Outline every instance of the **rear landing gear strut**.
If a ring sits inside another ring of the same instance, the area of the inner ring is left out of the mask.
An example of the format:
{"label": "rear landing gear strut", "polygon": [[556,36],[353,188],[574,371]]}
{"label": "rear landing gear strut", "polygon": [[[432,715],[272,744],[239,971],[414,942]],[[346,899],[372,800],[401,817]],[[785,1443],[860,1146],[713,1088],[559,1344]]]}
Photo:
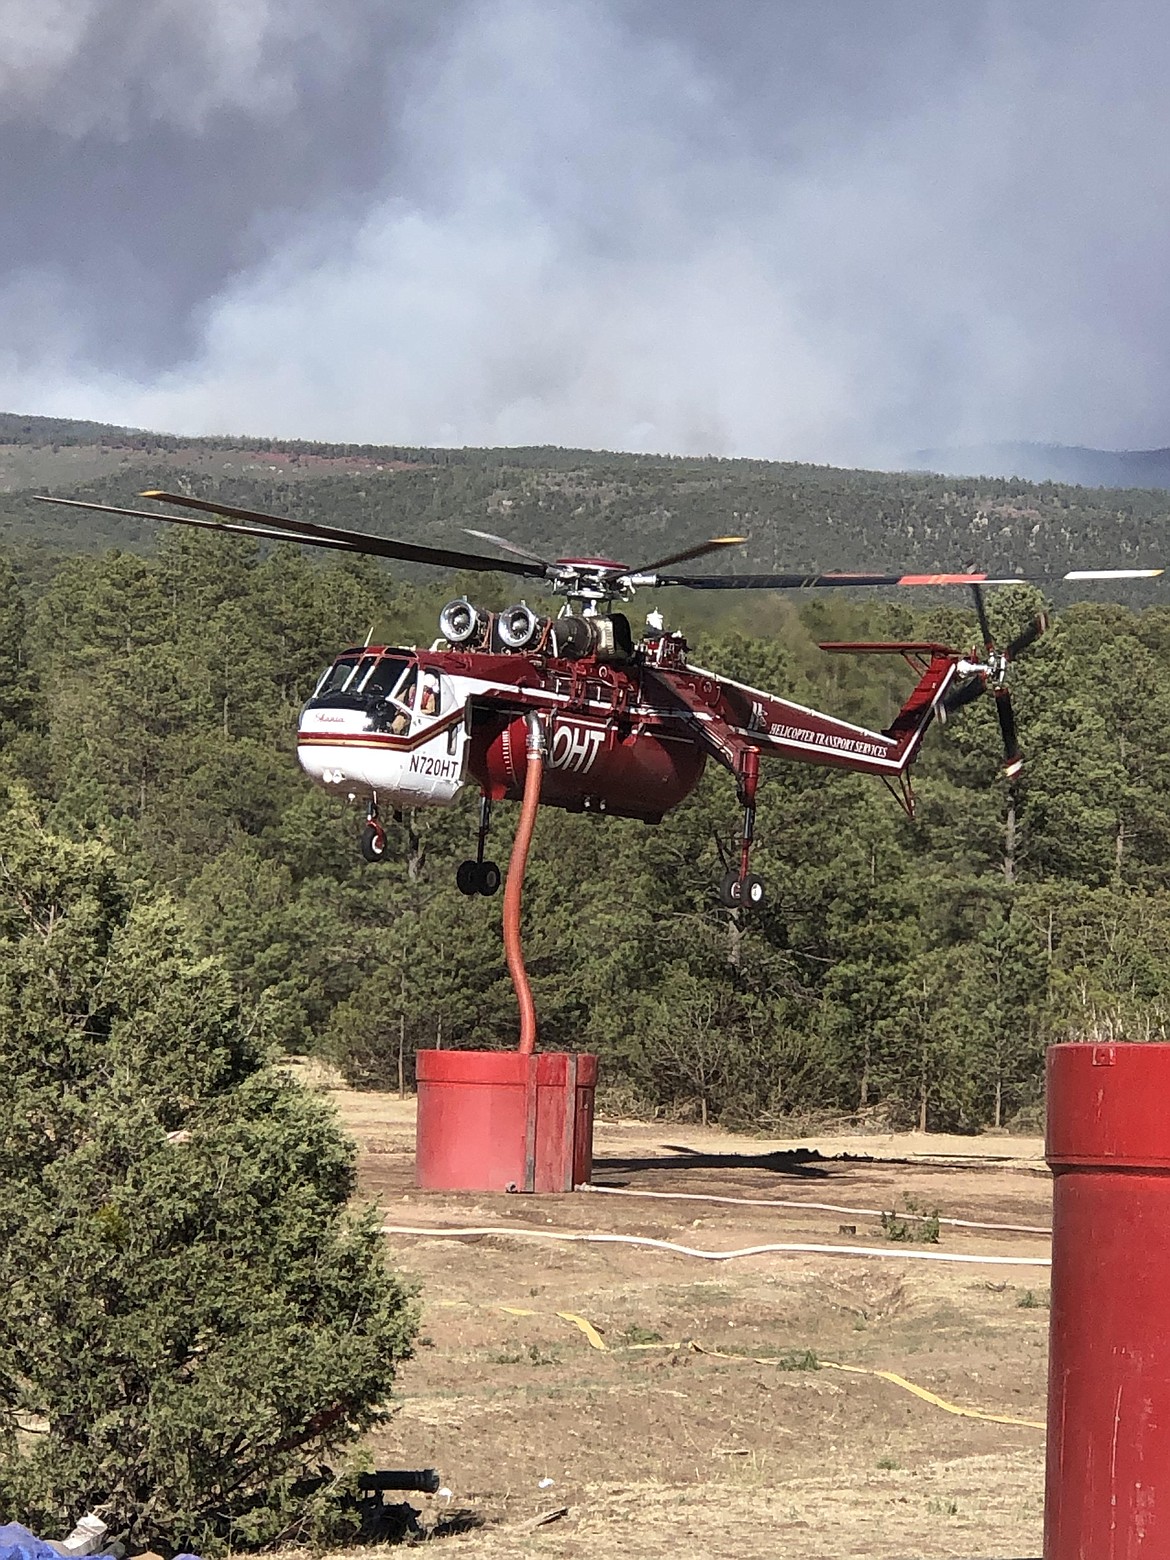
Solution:
{"label": "rear landing gear strut", "polygon": [[484,851],[491,820],[492,802],[487,796],[482,796],[480,803],[480,818],[477,841],[477,854],[474,860],[467,859],[459,865],[456,874],[456,883],[460,892],[468,896],[479,894],[486,896],[494,895],[500,887],[502,873],[494,861],[484,859]]}
{"label": "rear landing gear strut", "polygon": [[754,831],[756,793],[758,784],[759,756],[757,749],[749,749],[743,754],[737,795],[743,808],[743,819],[739,864],[728,871],[720,881],[719,894],[721,903],[728,908],[758,908],[763,905],[766,895],[762,879],[749,871],[750,854]]}

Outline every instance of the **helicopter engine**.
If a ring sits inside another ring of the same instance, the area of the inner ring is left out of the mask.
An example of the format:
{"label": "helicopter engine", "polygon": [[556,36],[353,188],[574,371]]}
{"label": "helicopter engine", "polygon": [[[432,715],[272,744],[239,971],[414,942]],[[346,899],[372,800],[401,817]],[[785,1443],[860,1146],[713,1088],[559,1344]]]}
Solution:
{"label": "helicopter engine", "polygon": [[630,660],[634,652],[633,636],[628,618],[623,613],[595,614],[589,618],[567,616],[556,619],[553,624],[553,637],[557,647],[556,653],[570,658],[590,654],[600,661],[617,663]]}
{"label": "helicopter engine", "polygon": [[439,616],[439,629],[442,636],[454,648],[470,647],[484,643],[490,634],[490,617],[465,598],[458,598],[446,604]]}
{"label": "helicopter engine", "polygon": [[534,648],[549,625],[549,619],[539,617],[522,601],[517,605],[507,608],[496,617],[496,631],[502,645],[506,650],[518,652]]}
{"label": "helicopter engine", "polygon": [[591,655],[600,661],[615,663],[628,661],[635,651],[630,623],[623,613],[595,614],[587,617],[569,613],[553,618],[538,615],[523,601],[494,614],[479,609],[466,598],[456,598],[445,606],[439,616],[439,632],[452,648],[494,650],[514,654],[542,652],[556,659],[579,660]]}

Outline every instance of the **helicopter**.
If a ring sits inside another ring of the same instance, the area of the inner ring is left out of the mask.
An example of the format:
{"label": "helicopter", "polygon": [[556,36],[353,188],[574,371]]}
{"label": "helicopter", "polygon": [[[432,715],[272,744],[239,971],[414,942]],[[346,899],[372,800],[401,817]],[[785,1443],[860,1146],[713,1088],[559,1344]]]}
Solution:
{"label": "helicopter", "polygon": [[[299,715],[296,754],[304,771],[327,791],[365,807],[360,849],[367,862],[380,862],[388,853],[384,812],[451,804],[472,784],[481,798],[476,853],[457,867],[456,884],[465,895],[494,895],[501,883],[500,868],[485,855],[494,803],[524,800],[533,756],[538,757],[543,805],[655,824],[694,791],[710,759],[731,772],[742,814],[738,854],[719,883],[719,901],[730,909],[761,906],[766,888],[750,866],[761,758],[778,758],[880,777],[911,817],[915,806],[910,771],[928,729],[985,693],[994,699],[1004,750],[1004,774],[1013,781],[1023,766],[1008,681],[1011,666],[1049,627],[1040,612],[1007,644],[997,647],[987,615],[983,588],[1010,584],[1155,578],[1163,569],[1078,570],[1059,575],[993,577],[970,568],[951,573],[865,573],[677,574],[675,568],[743,544],[744,536],[718,536],[637,567],[601,557],[546,559],[490,532],[468,531],[506,557],[415,544],[154,489],[140,496],[188,512],[175,514],[37,494],[41,501],[251,537],[467,571],[515,576],[563,600],[555,615],[542,614],[524,601],[490,612],[461,596],[439,613],[438,636],[428,649],[367,644],[344,649],[327,666]],[[819,648],[831,653],[899,655],[910,665],[916,683],[886,729],[876,732],[723,676],[691,662],[686,641],[653,610],[637,640],[624,608],[640,588],[703,590],[795,590],[872,587],[964,587],[972,592],[983,644],[973,652],[930,641],[824,642]]]}

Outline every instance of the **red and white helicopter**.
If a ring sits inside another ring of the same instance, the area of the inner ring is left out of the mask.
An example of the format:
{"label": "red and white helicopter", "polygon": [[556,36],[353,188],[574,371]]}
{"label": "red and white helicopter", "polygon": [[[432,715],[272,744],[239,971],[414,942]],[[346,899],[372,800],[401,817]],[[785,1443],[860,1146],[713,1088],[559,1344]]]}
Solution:
{"label": "red and white helicopter", "polygon": [[[469,783],[481,798],[477,853],[458,867],[457,884],[465,894],[497,892],[501,870],[484,855],[493,802],[522,799],[532,751],[542,758],[541,802],[568,810],[658,822],[693,791],[710,757],[732,773],[743,813],[739,859],[719,885],[721,901],[729,907],[762,904],[765,888],[750,866],[760,759],[780,758],[880,776],[912,813],[909,771],[929,726],[986,692],[994,698],[1005,749],[1005,773],[1013,779],[1023,765],[1007,681],[1010,666],[1048,627],[1042,614],[1002,649],[993,642],[981,587],[1001,584],[1153,578],[1161,569],[1075,571],[1052,577],[991,576],[971,571],[943,574],[789,573],[694,576],[668,571],[746,540],[722,536],[635,568],[601,558],[547,560],[486,532],[469,532],[509,554],[502,558],[407,543],[153,489],[141,496],[202,514],[168,514],[45,496],[44,501],[255,537],[455,569],[516,575],[565,600],[556,616],[543,616],[523,601],[496,614],[455,599],[439,615],[439,637],[428,650],[368,645],[346,649],[327,668],[299,716],[298,758],[306,772],[329,791],[365,804],[362,855],[375,862],[387,853],[382,811],[450,805]],[[888,728],[874,732],[690,663],[685,640],[652,612],[640,640],[620,609],[639,589],[669,586],[708,590],[963,586],[972,589],[983,638],[983,652],[966,652],[933,642],[825,643],[825,651],[900,654],[916,673],[917,682]]]}

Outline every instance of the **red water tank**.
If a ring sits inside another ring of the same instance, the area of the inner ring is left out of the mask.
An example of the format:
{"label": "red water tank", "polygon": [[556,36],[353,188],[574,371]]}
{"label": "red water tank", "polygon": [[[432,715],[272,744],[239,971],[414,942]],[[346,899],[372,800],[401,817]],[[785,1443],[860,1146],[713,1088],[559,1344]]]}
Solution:
{"label": "red water tank", "polygon": [[[629,721],[621,723],[600,713],[592,716],[559,714],[551,727],[543,784],[542,805],[657,821],[693,791],[705,768],[705,753],[700,745],[684,734],[659,732]],[[494,799],[520,799],[525,783],[526,719],[518,715],[509,721],[484,722],[476,726],[469,752],[469,769],[483,790]]]}
{"label": "red water tank", "polygon": [[590,1179],[597,1059],[595,1055],[547,1052],[422,1050],[417,1053],[416,1182],[422,1188],[447,1190],[565,1192]]}
{"label": "red water tank", "polygon": [[1044,1560],[1166,1560],[1170,1555],[1170,1044],[1059,1044],[1048,1051],[1047,1157],[1054,1174],[1054,1211]]}

